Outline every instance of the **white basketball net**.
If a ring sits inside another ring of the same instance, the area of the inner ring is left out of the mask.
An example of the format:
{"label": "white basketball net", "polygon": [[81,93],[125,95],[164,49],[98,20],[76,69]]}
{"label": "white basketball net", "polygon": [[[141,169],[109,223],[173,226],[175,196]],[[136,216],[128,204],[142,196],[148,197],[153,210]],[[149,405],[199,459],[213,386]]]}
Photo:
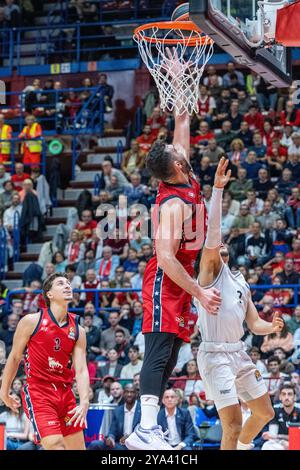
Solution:
{"label": "white basketball net", "polygon": [[[152,26],[145,31],[141,31],[133,36],[138,45],[140,54],[143,61],[149,70],[158,88],[160,97],[160,105],[162,110],[171,112],[175,111],[176,114],[181,115],[186,112],[190,115],[198,111],[199,89],[200,80],[204,70],[205,66],[213,54],[213,44],[208,36],[203,36],[200,32],[194,31],[187,32],[176,29],[172,29],[163,34],[160,28]],[[178,37],[178,40],[185,40],[185,44],[177,42],[175,46],[166,44],[165,39]],[[199,40],[196,45],[188,46],[188,40],[197,36]],[[156,41],[152,43],[145,39],[146,36]],[[166,48],[169,48],[173,57],[170,58]],[[175,65],[174,57],[178,58]]]}

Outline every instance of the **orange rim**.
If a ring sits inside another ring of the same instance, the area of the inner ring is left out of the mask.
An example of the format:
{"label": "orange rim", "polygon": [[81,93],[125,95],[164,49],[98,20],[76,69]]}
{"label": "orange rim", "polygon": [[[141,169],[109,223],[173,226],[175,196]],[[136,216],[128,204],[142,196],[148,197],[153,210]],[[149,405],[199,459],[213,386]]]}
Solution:
{"label": "orange rim", "polygon": [[178,30],[202,33],[202,30],[195,25],[192,21],[168,21],[166,22],[156,22],[152,23],[144,24],[140,26],[134,30],[134,36],[136,40],[145,40],[150,43],[155,43],[159,42],[163,43],[167,45],[175,45],[179,43],[184,45],[193,46],[205,44],[213,44],[213,40],[209,38],[206,35],[201,37],[197,36],[187,37],[184,39],[158,38],[154,38],[146,35],[142,35],[141,32],[153,28],[157,28],[161,30],[167,29],[170,30],[178,29]]}

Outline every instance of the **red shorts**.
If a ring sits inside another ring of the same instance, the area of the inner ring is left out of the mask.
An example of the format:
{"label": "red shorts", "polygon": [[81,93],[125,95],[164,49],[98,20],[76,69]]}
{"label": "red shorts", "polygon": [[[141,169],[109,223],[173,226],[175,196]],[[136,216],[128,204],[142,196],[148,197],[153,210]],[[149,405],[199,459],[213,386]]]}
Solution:
{"label": "red shorts", "polygon": [[66,426],[72,416],[67,413],[76,407],[76,401],[70,385],[61,384],[60,385],[44,382],[25,384],[22,393],[22,398],[24,410],[32,424],[34,429],[35,441],[37,443],[47,436],[58,435],[67,436],[81,431],[84,429],[78,425]]}
{"label": "red shorts", "polygon": [[[142,294],[143,300],[143,333],[156,332],[161,332],[174,333],[180,338],[186,342],[190,342],[189,321],[190,311],[190,307],[192,296],[185,291],[176,284],[158,267],[156,258],[152,258],[148,263],[144,274]],[[188,273],[192,276],[194,271],[193,266],[189,265],[184,267]]]}

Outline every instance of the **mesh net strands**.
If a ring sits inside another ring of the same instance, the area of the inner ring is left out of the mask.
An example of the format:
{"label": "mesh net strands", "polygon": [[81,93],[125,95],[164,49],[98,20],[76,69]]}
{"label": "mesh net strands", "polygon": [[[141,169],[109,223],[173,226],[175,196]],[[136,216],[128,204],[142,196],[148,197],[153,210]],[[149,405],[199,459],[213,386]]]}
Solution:
{"label": "mesh net strands", "polygon": [[133,38],[137,42],[140,54],[143,61],[149,70],[155,82],[160,94],[160,106],[164,111],[175,112],[180,115],[186,112],[190,115],[198,111],[199,89],[200,80],[204,70],[205,66],[213,54],[213,42],[208,36],[203,34],[193,22],[186,21],[184,22],[169,22],[153,23],[141,26],[135,30]]}

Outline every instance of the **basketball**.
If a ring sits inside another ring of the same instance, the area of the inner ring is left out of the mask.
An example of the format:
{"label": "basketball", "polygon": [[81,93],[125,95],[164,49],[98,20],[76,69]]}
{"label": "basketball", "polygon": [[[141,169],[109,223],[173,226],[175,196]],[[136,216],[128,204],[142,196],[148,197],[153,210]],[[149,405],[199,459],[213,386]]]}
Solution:
{"label": "basketball", "polygon": [[189,3],[185,3],[180,5],[173,11],[171,19],[173,21],[188,21],[189,19]]}

